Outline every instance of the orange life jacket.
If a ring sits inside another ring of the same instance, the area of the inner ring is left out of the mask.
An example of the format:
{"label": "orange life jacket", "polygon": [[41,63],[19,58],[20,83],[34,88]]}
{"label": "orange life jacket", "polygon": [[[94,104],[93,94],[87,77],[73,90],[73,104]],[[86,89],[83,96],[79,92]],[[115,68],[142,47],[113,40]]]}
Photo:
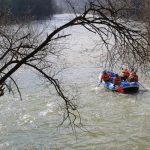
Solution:
{"label": "orange life jacket", "polygon": [[126,69],[122,70],[122,72],[123,76],[128,78],[130,74],[128,70]]}
{"label": "orange life jacket", "polygon": [[121,77],[115,77],[114,80],[114,85],[120,85],[121,83]]}

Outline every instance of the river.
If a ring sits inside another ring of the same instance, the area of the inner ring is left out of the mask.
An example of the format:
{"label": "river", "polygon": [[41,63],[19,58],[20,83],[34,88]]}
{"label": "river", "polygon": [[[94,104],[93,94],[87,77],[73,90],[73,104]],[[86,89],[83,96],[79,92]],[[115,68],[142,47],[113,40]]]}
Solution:
{"label": "river", "polygon": [[[81,27],[77,27],[73,28],[66,29],[66,33],[70,33],[73,35],[64,40],[67,46],[63,53],[69,68],[63,71],[63,79],[65,82],[66,86],[76,86],[80,95],[78,101],[79,109],[84,127],[87,131],[86,132],[79,129],[76,130],[76,136],[70,128],[65,128],[65,126],[58,127],[61,119],[60,111],[58,103],[59,103],[60,99],[54,95],[49,94],[49,90],[37,80],[39,78],[34,73],[27,69],[20,69],[17,73],[17,80],[21,88],[23,95],[23,101],[20,101],[17,94],[14,95],[8,94],[0,98],[0,150],[150,150],[150,91],[149,93],[150,85],[150,79],[141,80],[140,81],[147,90],[145,91],[141,86],[139,93],[131,95],[114,93],[105,89],[102,87],[97,87],[97,84],[96,80],[99,72],[102,68],[102,65],[99,60],[100,50],[96,49],[89,51],[94,48],[94,47],[98,37],[94,34],[89,33],[89,32]],[[62,15],[55,15],[52,21],[47,20],[45,23],[49,23],[58,26],[66,22],[69,18],[67,14]]]}

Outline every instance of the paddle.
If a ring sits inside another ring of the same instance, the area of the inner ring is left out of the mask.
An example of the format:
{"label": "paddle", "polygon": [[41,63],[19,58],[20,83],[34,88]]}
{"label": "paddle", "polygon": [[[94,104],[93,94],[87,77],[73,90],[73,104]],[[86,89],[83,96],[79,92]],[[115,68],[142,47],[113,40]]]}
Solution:
{"label": "paddle", "polygon": [[142,87],[146,90],[146,89],[142,84],[138,82]]}
{"label": "paddle", "polygon": [[98,85],[98,88],[100,86],[102,82],[101,81]]}

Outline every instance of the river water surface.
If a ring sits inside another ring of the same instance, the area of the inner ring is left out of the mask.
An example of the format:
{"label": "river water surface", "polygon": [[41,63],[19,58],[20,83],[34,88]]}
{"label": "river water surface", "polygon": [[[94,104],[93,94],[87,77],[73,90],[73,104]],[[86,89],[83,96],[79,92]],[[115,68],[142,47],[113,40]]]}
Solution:
{"label": "river water surface", "polygon": [[[146,89],[146,91],[141,87],[139,93],[132,95],[127,95],[114,93],[107,90],[102,87],[97,87],[96,78],[102,66],[99,61],[100,50],[98,51],[94,50],[92,52],[88,50],[93,48],[98,37],[95,35],[88,32],[84,29],[80,27],[75,27],[66,31],[73,35],[66,39],[67,47],[64,51],[64,56],[70,67],[63,72],[63,79],[67,85],[76,85],[80,95],[78,102],[83,124],[88,131],[87,133],[77,128],[76,136],[70,128],[61,127],[57,127],[59,124],[61,119],[59,105],[59,98],[54,95],[49,94],[49,90],[42,84],[36,80],[38,79],[36,75],[27,69],[20,70],[17,72],[18,82],[20,84],[23,95],[23,101],[20,101],[17,95],[13,96],[8,94],[3,97],[0,97],[0,149],[3,150],[61,150],[150,150],[150,96],[149,87],[150,81],[148,80],[139,80]],[[56,15],[53,19],[50,24],[54,24],[58,26],[66,22],[69,18],[67,14],[65,15]],[[47,23],[51,21],[46,21]]]}

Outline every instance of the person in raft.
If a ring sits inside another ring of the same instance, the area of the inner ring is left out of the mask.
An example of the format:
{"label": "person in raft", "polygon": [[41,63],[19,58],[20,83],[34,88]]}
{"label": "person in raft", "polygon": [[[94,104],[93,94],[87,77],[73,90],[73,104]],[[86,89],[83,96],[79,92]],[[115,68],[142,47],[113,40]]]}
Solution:
{"label": "person in raft", "polygon": [[105,82],[109,82],[111,78],[110,74],[105,71],[104,71],[101,77],[101,78],[100,82],[104,81]]}
{"label": "person in raft", "polygon": [[138,74],[137,76],[136,71],[132,71],[134,72],[131,72],[129,77],[127,79],[128,82],[138,82]]}
{"label": "person in raft", "polygon": [[121,82],[121,77],[117,74],[116,73],[113,83],[115,88],[115,86],[120,86]]}
{"label": "person in raft", "polygon": [[129,76],[130,74],[128,70],[129,69],[123,69],[122,67],[122,75],[121,79],[125,81]]}

